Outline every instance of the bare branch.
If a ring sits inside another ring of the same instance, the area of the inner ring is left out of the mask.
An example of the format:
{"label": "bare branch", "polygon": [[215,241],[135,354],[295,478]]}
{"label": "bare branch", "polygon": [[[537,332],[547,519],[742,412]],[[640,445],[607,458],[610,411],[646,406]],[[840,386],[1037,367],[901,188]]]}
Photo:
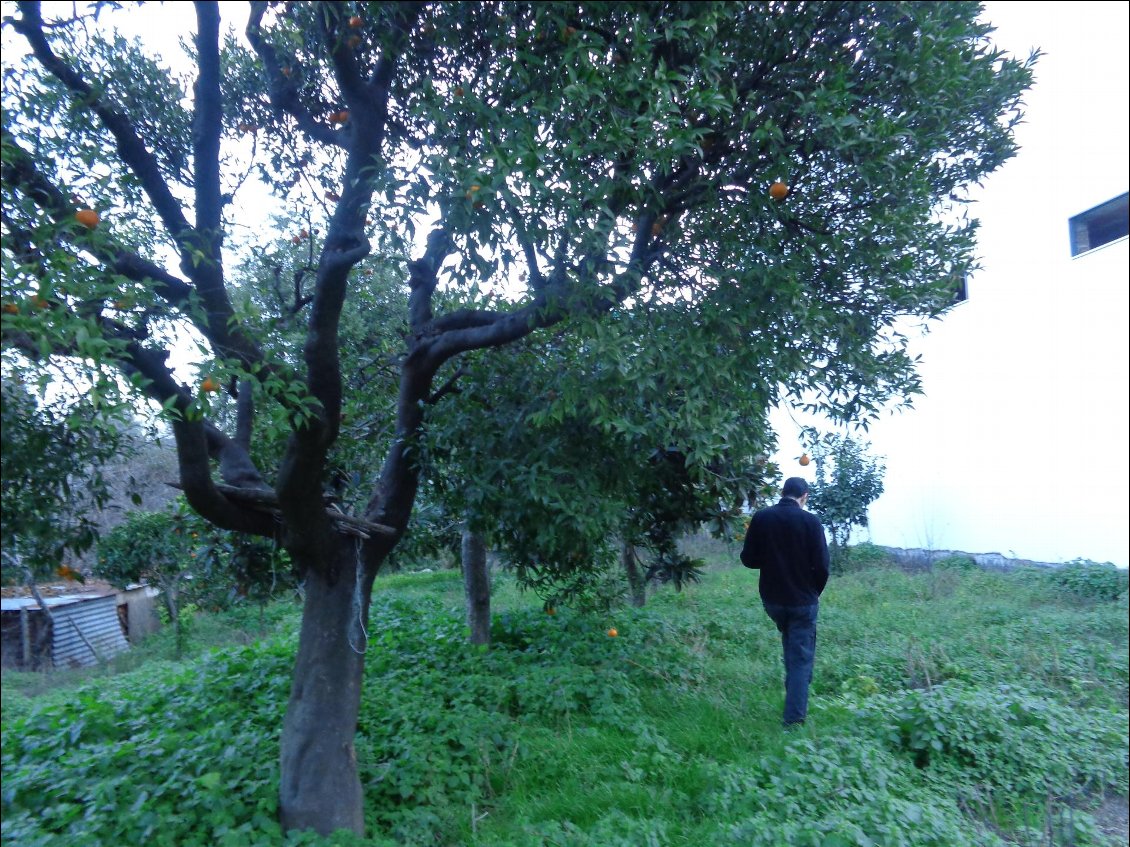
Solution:
{"label": "bare branch", "polygon": [[[339,532],[366,540],[370,539],[373,534],[382,535],[396,535],[396,529],[385,525],[348,515],[331,506],[325,508],[325,516],[335,525]],[[276,516],[281,516],[278,499],[274,492],[269,489],[249,489],[217,484],[217,490],[231,499],[255,509],[264,511]]]}
{"label": "bare branch", "polygon": [[430,405],[434,405],[446,395],[461,392],[457,385],[457,381],[467,372],[464,368],[460,367],[455,372],[443,385],[429,396],[426,401]]}

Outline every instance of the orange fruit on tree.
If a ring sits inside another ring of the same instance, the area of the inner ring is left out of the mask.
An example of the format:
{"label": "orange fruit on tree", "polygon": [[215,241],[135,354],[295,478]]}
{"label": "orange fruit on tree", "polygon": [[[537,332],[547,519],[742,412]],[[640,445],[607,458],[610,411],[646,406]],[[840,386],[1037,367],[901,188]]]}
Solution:
{"label": "orange fruit on tree", "polygon": [[76,221],[89,229],[94,229],[100,223],[100,217],[95,210],[89,208],[85,208],[76,212],[75,217]]}
{"label": "orange fruit on tree", "polygon": [[363,20],[360,15],[355,15],[349,18],[348,25],[352,28],[361,28],[363,25]]}
{"label": "orange fruit on tree", "polygon": [[550,606],[545,609],[545,614],[552,616],[556,614],[556,608]]}
{"label": "orange fruit on tree", "polygon": [[789,188],[785,183],[778,180],[771,184],[769,188],[769,194],[772,199],[777,200],[783,200],[789,192]]}
{"label": "orange fruit on tree", "polygon": [[614,628],[609,628],[607,631],[607,635],[610,637],[618,637],[618,631]]}
{"label": "orange fruit on tree", "polygon": [[798,461],[801,466],[805,466],[809,465],[811,460],[807,453],[803,453],[801,457],[800,457]]}
{"label": "orange fruit on tree", "polygon": [[347,122],[349,118],[349,110],[343,110],[336,112],[330,114],[329,119],[331,123],[339,124],[343,124]]}
{"label": "orange fruit on tree", "polygon": [[456,86],[454,89],[454,93],[456,97],[462,97],[464,94],[464,88],[461,86]]}
{"label": "orange fruit on tree", "polygon": [[201,390],[205,392],[217,392],[220,388],[219,382],[209,375],[201,382]]}
{"label": "orange fruit on tree", "polygon": [[2,311],[6,314],[13,314],[11,315],[19,314],[19,307],[14,303],[7,302],[3,304]]}

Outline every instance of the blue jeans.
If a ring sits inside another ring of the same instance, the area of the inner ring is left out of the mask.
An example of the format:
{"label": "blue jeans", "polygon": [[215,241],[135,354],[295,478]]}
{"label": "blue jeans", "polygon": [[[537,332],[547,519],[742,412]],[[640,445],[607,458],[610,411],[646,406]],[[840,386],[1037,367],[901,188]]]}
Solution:
{"label": "blue jeans", "polygon": [[763,603],[766,612],[776,625],[781,634],[783,657],[786,672],[783,722],[786,726],[804,722],[807,712],[809,686],[812,678],[815,652],[818,604],[807,606],[783,606],[775,604]]}

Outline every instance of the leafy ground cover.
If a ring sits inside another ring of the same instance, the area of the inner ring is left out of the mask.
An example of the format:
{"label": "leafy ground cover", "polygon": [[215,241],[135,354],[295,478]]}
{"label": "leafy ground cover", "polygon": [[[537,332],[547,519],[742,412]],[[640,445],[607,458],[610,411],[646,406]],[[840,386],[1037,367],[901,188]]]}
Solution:
{"label": "leafy ground cover", "polygon": [[3,840],[6,845],[427,845],[617,847],[720,845],[808,846],[1124,845],[1127,791],[1128,635],[1125,574],[1083,563],[1057,571],[981,572],[958,560],[913,575],[885,566],[874,550],[855,549],[856,568],[833,579],[823,601],[810,721],[800,733],[782,733],[779,641],[757,603],[756,574],[734,566],[736,551],[717,546],[700,552],[710,563],[701,585],[653,594],[646,607],[600,615],[561,609],[551,616],[501,574],[496,580],[492,649],[467,645],[458,572],[407,574],[382,578],[370,617],[366,682],[357,751],[366,793],[369,839],[284,836],[274,819],[278,738],[296,640],[298,610],[288,603],[220,618],[198,615],[192,633],[198,644],[220,643],[178,662],[159,638],[119,666],[79,675],[3,676]]}

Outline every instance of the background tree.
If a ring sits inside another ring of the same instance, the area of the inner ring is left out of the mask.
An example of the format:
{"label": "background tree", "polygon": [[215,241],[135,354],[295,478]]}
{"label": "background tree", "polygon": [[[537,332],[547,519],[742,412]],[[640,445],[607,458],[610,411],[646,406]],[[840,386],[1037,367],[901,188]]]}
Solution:
{"label": "background tree", "polygon": [[807,437],[816,469],[816,476],[809,499],[809,507],[821,520],[831,535],[831,553],[834,566],[841,566],[843,553],[849,541],[852,527],[868,527],[868,508],[883,492],[883,478],[886,467],[879,458],[868,455],[869,443],[857,441],[847,434],[818,434],[809,429]]}
{"label": "background tree", "polygon": [[[456,415],[442,405],[430,419],[423,442],[429,499],[445,502],[448,510],[466,515],[514,571],[520,584],[536,590],[547,605],[608,603],[609,571],[624,566],[634,603],[642,602],[642,590],[648,578],[680,585],[697,575],[675,544],[681,534],[705,526],[724,535],[740,513],[740,505],[763,485],[769,469],[761,457],[771,447],[772,435],[764,421],[766,407],[762,394],[745,383],[738,354],[712,326],[692,325],[674,308],[641,308],[542,344],[517,343],[467,366],[459,382],[461,404]],[[699,360],[684,358],[679,368],[668,366],[696,330],[712,337]]]}
{"label": "background tree", "polygon": [[178,498],[161,511],[138,510],[129,513],[99,539],[92,572],[120,589],[140,582],[160,589],[162,602],[174,633],[178,655],[183,651],[188,637],[188,628],[182,614],[185,605],[208,609],[226,608],[242,602],[254,602],[259,605],[261,621],[264,603],[294,589],[293,573],[286,555],[265,539],[216,529],[189,510],[183,498]]}
{"label": "background tree", "polygon": [[[363,805],[353,746],[365,648],[365,620],[373,579],[407,528],[420,483],[420,437],[432,406],[463,399],[448,387],[469,354],[667,303],[682,304],[688,326],[707,316],[742,340],[743,381],[770,405],[789,393],[846,418],[866,415],[919,388],[903,339],[888,330],[900,316],[935,317],[952,302],[952,280],[972,265],[975,225],[955,212],[963,190],[1008,159],[1031,67],[994,50],[976,4],[516,3],[251,3],[242,41],[222,38],[219,5],[197,2],[189,73],[175,72],[105,28],[107,10],[45,21],[39,2],[19,2],[10,22],[31,53],[3,77],[3,341],[25,367],[58,355],[85,369],[93,397],[125,390],[159,404],[172,421],[181,486],[192,508],[218,527],[280,540],[304,582],[304,610],[292,692],[281,737],[280,817],[287,829],[363,830]],[[370,485],[348,502],[335,490],[335,455],[362,446],[341,439],[348,400],[341,348],[343,308],[367,289],[364,267],[376,233],[400,246],[405,322],[395,361],[397,391],[359,462]],[[270,214],[234,204],[249,173],[267,179],[297,245],[308,245],[308,271],[295,279],[300,344],[274,335],[232,287],[239,248],[261,239]],[[170,363],[170,332],[187,326],[200,338],[197,378],[183,385]],[[704,335],[688,332],[667,369],[704,356]],[[260,431],[283,430],[274,455],[255,455]],[[230,426],[215,415],[217,391],[230,395]],[[607,367],[619,366],[621,351],[609,349]]]}
{"label": "background tree", "polygon": [[51,403],[41,403],[20,379],[5,379],[0,387],[0,472],[3,520],[0,524],[0,544],[3,550],[3,581],[7,583],[63,577],[81,579],[81,572],[72,566],[76,558],[92,546],[98,536],[97,510],[109,500],[112,486],[105,472],[107,461],[126,449],[128,441],[119,422],[101,426],[91,425],[95,410],[81,403],[69,403],[61,396]]}
{"label": "background tree", "polygon": [[94,574],[120,589],[132,584],[145,583],[158,588],[170,624],[173,628],[177,655],[181,655],[185,646],[186,631],[182,624],[182,585],[193,576],[193,560],[197,557],[194,533],[186,528],[184,516],[171,511],[159,512],[136,511],[128,515],[125,520],[100,539]]}

